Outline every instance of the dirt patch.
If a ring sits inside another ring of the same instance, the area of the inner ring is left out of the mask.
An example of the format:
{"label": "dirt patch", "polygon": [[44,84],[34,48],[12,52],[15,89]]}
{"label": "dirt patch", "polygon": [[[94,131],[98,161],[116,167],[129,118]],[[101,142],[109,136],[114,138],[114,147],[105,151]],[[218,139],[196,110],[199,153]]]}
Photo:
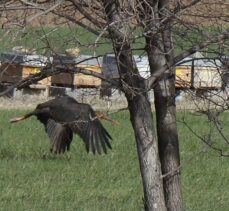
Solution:
{"label": "dirt patch", "polygon": [[[79,102],[86,103],[90,104],[93,108],[97,110],[110,111],[114,111],[122,108],[126,108],[127,107],[127,103],[125,97],[122,95],[116,95],[109,98],[108,97],[102,98],[97,94],[93,95],[83,94],[79,94],[79,92],[75,93],[76,92],[70,92],[72,93],[67,93],[68,95],[73,97]],[[0,109],[33,109],[40,103],[53,99],[55,97],[46,97],[42,95],[41,96],[37,95],[23,95],[20,97],[14,97],[10,98],[6,97],[0,97]]]}
{"label": "dirt patch", "polygon": [[0,109],[26,109],[35,108],[37,104],[41,103],[47,100],[47,98],[42,98],[31,96],[24,96],[19,99],[3,97],[0,98]]}
{"label": "dirt patch", "polygon": [[[95,109],[113,113],[114,112],[120,109],[127,108],[127,102],[124,95],[117,91],[113,92],[112,97],[107,97],[101,98],[97,90],[89,89],[81,89],[83,90],[77,89],[79,90],[70,91],[66,93],[66,94],[75,98],[79,102],[87,103],[91,105]],[[177,110],[182,111],[190,111],[190,112],[198,110],[204,110],[222,108],[229,108],[227,97],[228,99],[228,93],[227,95],[219,93],[213,93],[209,96],[203,97],[197,97],[192,91],[187,93],[183,93],[176,98],[176,106]],[[55,97],[46,97],[43,95],[31,95],[27,94],[20,97],[9,98],[5,97],[0,97],[0,109],[33,109],[39,104],[54,98]],[[152,92],[148,95],[152,105],[152,110],[154,110],[154,97]]]}

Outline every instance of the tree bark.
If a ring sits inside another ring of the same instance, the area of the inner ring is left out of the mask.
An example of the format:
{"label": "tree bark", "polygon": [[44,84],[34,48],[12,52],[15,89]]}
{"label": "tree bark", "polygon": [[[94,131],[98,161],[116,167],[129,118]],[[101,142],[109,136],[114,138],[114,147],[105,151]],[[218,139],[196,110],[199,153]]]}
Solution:
{"label": "tree bark", "polygon": [[[168,211],[174,211],[172,210],[181,211],[182,209],[181,182],[180,171],[180,164],[179,149],[178,134],[176,122],[176,116],[175,93],[175,67],[170,66],[162,78],[158,83],[154,90],[155,96],[155,103],[157,123],[157,130],[159,146],[159,151],[162,169],[162,172],[164,176],[163,180],[165,197],[166,206]],[[170,21],[164,26],[165,28],[162,33],[163,48],[165,57],[167,63],[171,64],[174,60],[174,48],[172,40],[171,27],[171,23]],[[162,20],[169,17],[168,9],[170,0],[160,0],[159,7],[159,13]]]}
{"label": "tree bark", "polygon": [[161,167],[158,152],[158,147],[156,137],[153,132],[151,107],[146,95],[137,95],[132,99],[128,99],[128,102],[132,125],[135,133],[136,142],[137,146],[139,160],[144,192],[144,200],[145,210],[156,211],[165,211],[166,209],[164,199],[163,187],[162,183],[161,172]]}
{"label": "tree bark", "polygon": [[181,211],[182,209],[181,187],[180,176],[180,165],[179,150],[178,137],[176,123],[176,113],[174,87],[174,79],[166,79],[158,82],[154,92],[155,96],[155,102],[157,125],[157,130],[159,146],[159,151],[161,163],[163,177],[164,190],[166,206],[168,211]]}
{"label": "tree bark", "polygon": [[[176,124],[176,117],[175,94],[175,68],[169,67],[167,71],[163,75],[163,76],[158,82],[154,89],[155,101],[156,114],[157,124],[157,129],[159,149],[159,153],[161,162],[162,172],[164,176],[163,179],[163,183],[165,199],[166,206],[168,211],[181,211],[182,209],[181,187],[180,174],[180,162],[179,151],[178,134]],[[172,41],[170,21],[164,26],[165,28],[161,35],[161,43],[160,48],[164,53],[160,56],[164,58],[165,62],[169,64],[173,62],[174,56],[174,50]],[[169,15],[168,10],[169,0],[160,0],[158,5],[159,9],[159,16],[161,19],[165,18]]]}
{"label": "tree bark", "polygon": [[167,17],[169,0],[161,0],[156,4],[154,6],[154,13],[148,13],[148,16],[154,17],[153,14],[158,14],[157,18],[149,19],[148,26],[146,30],[148,33],[146,37],[146,48],[150,64],[151,74],[159,72],[161,68],[167,64],[168,68],[162,76],[158,80],[156,86],[154,86],[155,103],[157,123],[157,129],[159,150],[162,172],[164,176],[163,179],[163,184],[166,207],[170,211],[178,211],[182,210],[181,191],[180,175],[179,167],[180,163],[179,152],[178,137],[176,125],[175,89],[175,72],[174,68],[172,68],[168,65],[172,63],[174,56],[173,57],[174,52],[171,37],[170,24],[168,21],[167,25],[163,25],[164,30],[160,33],[154,33],[156,25],[160,26],[160,21]]}
{"label": "tree bark", "polygon": [[124,23],[121,19],[120,15],[119,2],[115,0],[110,0],[106,1],[104,0],[103,3],[107,17],[109,26],[109,31],[116,56],[117,63],[120,76],[120,82],[122,85],[122,89],[126,96],[132,124],[135,134],[139,160],[144,192],[144,200],[145,210],[150,211],[166,211],[162,180],[161,175],[161,169],[159,157],[158,146],[155,133],[153,133],[152,116],[151,107],[147,97],[144,81],[140,76],[134,62],[128,35],[128,27],[126,28]]}
{"label": "tree bark", "polygon": [[[162,79],[159,80],[154,88],[155,103],[157,124],[157,130],[159,150],[162,172],[163,175],[168,175],[163,178],[163,184],[165,200],[167,210],[172,211],[182,211],[181,189],[180,174],[179,168],[180,164],[179,151],[178,136],[176,124],[176,118],[175,95],[175,74],[167,70],[163,75]],[[150,66],[153,72],[155,71],[165,64],[165,60],[164,55],[159,51],[160,43],[155,44],[155,40],[149,40],[148,45],[148,54]],[[158,48],[154,49],[156,45]],[[152,45],[154,47],[149,47]]]}
{"label": "tree bark", "polygon": [[[175,94],[175,74],[173,69],[168,69],[163,75],[154,88],[155,103],[157,124],[157,132],[158,138],[159,152],[162,170],[162,175],[168,175],[163,178],[163,184],[165,199],[167,210],[172,211],[178,211],[182,210],[181,190],[180,173],[179,168],[180,164],[179,151],[178,136],[176,124],[176,117]],[[164,42],[167,40],[163,36],[159,39],[151,38],[146,38],[147,46],[147,51],[149,59],[149,62],[152,74],[161,68],[170,58],[166,56],[163,52],[165,47],[169,44]]]}

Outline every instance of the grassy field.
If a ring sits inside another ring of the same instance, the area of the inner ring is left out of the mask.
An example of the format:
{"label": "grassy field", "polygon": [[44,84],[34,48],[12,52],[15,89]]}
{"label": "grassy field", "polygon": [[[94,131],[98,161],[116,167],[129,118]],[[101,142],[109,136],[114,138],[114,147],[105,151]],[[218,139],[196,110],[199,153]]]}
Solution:
{"label": "grassy field", "polygon": [[[49,55],[55,53],[64,53],[65,49],[78,47],[81,51],[81,54],[97,55],[104,55],[102,54],[113,52],[112,47],[111,40],[103,38],[98,39],[98,36],[94,34],[87,31],[81,27],[69,26],[70,27],[64,26],[54,27],[45,27],[43,28],[39,27],[28,27],[24,29],[19,29],[13,28],[10,30],[6,30],[0,29],[0,52],[4,52],[11,51],[14,46],[23,46],[27,48],[36,49],[38,53],[45,55]],[[205,39],[199,33],[194,30],[188,30],[184,28],[176,28],[173,33],[175,44],[175,50],[177,54],[186,49],[190,48],[194,44],[198,43],[201,39]],[[134,38],[132,45],[133,53],[137,55],[141,55],[145,46],[145,40],[142,36],[142,33],[140,29],[135,29],[134,33],[137,38]],[[214,30],[210,30],[209,34],[210,33],[214,34]],[[181,34],[185,33],[187,35],[185,37]],[[206,28],[205,31],[210,29]]]}
{"label": "grassy field", "polygon": [[[142,199],[143,195],[142,189],[135,143],[132,130],[127,113],[122,113],[116,114],[113,118],[120,121],[120,125],[114,127],[108,123],[105,126],[113,137],[114,141],[112,142],[113,150],[106,155],[102,156],[95,156],[86,153],[82,142],[76,136],[70,152],[64,155],[57,156],[48,154],[49,142],[42,125],[33,118],[19,124],[11,125],[8,120],[13,117],[25,112],[13,110],[9,111],[4,110],[0,112],[0,167],[1,171],[0,176],[0,210],[25,211],[23,210],[38,211],[86,210],[93,211],[99,210],[103,211],[114,210],[137,211],[143,209]],[[183,124],[178,123],[179,127],[181,159],[182,165],[182,184],[184,203],[186,211],[222,211],[229,210],[229,182],[228,178],[229,172],[229,158],[219,157],[216,153],[209,149],[191,133],[187,129]],[[185,114],[185,116],[190,125],[199,133],[204,134],[208,129],[206,125],[206,119],[189,114]],[[222,117],[229,125],[229,113]],[[178,118],[184,118],[184,113],[180,113]]]}
{"label": "grassy field", "polygon": [[81,51],[81,54],[85,54],[94,55],[95,53],[98,55],[110,52],[112,52],[112,46],[109,40],[105,39],[101,39],[97,40],[97,45],[95,46],[94,44],[97,38],[97,36],[93,34],[88,32],[84,29],[80,27],[63,27],[51,27],[39,28],[33,27],[24,29],[24,30],[19,29],[3,30],[0,29],[0,37],[1,35],[0,44],[0,52],[4,52],[11,51],[14,46],[23,46],[27,48],[36,49],[37,53],[44,55],[48,55],[58,53],[64,53],[65,49],[78,47]]}

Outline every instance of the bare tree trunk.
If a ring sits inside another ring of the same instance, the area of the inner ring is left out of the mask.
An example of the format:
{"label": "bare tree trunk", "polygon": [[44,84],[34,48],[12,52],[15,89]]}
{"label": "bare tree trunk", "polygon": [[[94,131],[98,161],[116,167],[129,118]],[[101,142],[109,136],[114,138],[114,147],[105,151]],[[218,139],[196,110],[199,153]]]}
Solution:
{"label": "bare tree trunk", "polygon": [[126,28],[124,23],[120,17],[119,1],[115,0],[102,1],[103,2],[109,25],[110,23],[109,31],[112,41],[114,50],[116,55],[117,63],[120,76],[120,81],[128,102],[128,106],[130,113],[131,120],[135,135],[137,146],[141,173],[143,184],[145,206],[145,210],[150,211],[166,211],[162,180],[161,175],[161,169],[158,151],[158,146],[154,132],[153,134],[152,116],[151,107],[147,97],[145,85],[137,70],[135,62],[134,63],[128,33],[128,28]]}
{"label": "bare tree trunk", "polygon": [[[164,186],[163,184],[166,205],[167,209],[171,211],[178,211],[182,210],[181,189],[180,175],[179,171],[180,161],[179,154],[178,135],[176,125],[176,118],[175,95],[175,77],[174,70],[171,69],[166,71],[161,79],[157,83],[156,87],[154,88],[155,102],[157,125],[158,143],[159,147],[159,152],[161,163],[162,171],[163,175],[167,175],[163,180]],[[162,49],[161,44],[162,39],[152,39],[147,39],[147,49],[151,71],[157,71],[160,67],[164,65],[167,59],[163,53]],[[162,40],[165,42],[165,39]]]}
{"label": "bare tree trunk", "polygon": [[[161,165],[163,175],[167,175],[163,179],[163,184],[165,200],[167,210],[174,211],[178,211],[182,210],[181,191],[179,168],[180,163],[179,154],[178,138],[176,124],[175,92],[175,74],[174,69],[168,67],[168,69],[158,81],[154,88],[157,125],[158,142]],[[146,1],[152,4],[153,12],[151,10],[147,11],[147,5],[145,10],[148,17],[148,26],[145,31],[149,33],[146,36],[146,46],[151,72],[153,74],[160,70],[165,64],[170,64],[173,57],[173,48],[171,40],[171,35],[169,22],[164,26],[164,30],[160,33],[155,33],[155,27],[160,24],[160,20],[167,17],[167,7],[170,0],[160,0],[156,3],[151,1]],[[158,16],[154,17],[156,13]]]}
{"label": "bare tree trunk", "polygon": [[[162,170],[162,174],[167,176],[163,178],[163,184],[165,200],[166,206],[168,210],[173,211],[175,210],[178,211],[182,210],[181,190],[180,173],[179,169],[180,161],[179,154],[178,135],[176,125],[176,118],[175,95],[175,75],[168,70],[167,70],[161,80],[158,81],[156,86],[154,89],[157,126],[158,141],[160,158]],[[160,51],[160,44],[158,40],[148,40],[148,50],[149,61],[152,71],[155,71],[165,64],[165,59],[163,55]]]}
{"label": "bare tree trunk", "polygon": [[181,189],[180,174],[180,163],[179,152],[178,137],[176,123],[176,114],[174,90],[174,79],[167,79],[159,81],[155,89],[155,103],[157,123],[157,130],[159,146],[159,151],[162,168],[162,172],[164,176],[163,180],[166,206],[169,211],[181,211],[182,209]]}
{"label": "bare tree trunk", "polygon": [[144,194],[144,200],[145,210],[156,211],[165,211],[166,209],[164,199],[163,187],[162,183],[161,174],[161,169],[160,162],[158,154],[158,147],[156,137],[153,131],[151,109],[150,104],[146,96],[142,95],[137,95],[132,99],[128,99],[128,102],[131,119],[132,124],[134,129],[137,146],[140,166],[143,184]]}
{"label": "bare tree trunk", "polygon": [[[168,211],[182,211],[181,183],[180,178],[180,163],[179,150],[178,135],[176,123],[176,117],[175,94],[175,68],[169,67],[165,73],[162,78],[157,84],[154,90],[155,98],[155,103],[157,123],[157,130],[159,147],[159,151],[162,169],[162,172],[164,176],[163,181],[166,206]],[[169,21],[162,33],[162,42],[165,59],[167,63],[172,63],[174,56],[174,50],[171,35],[171,27]],[[159,0],[159,14],[162,19],[168,17],[168,10],[169,0]]]}

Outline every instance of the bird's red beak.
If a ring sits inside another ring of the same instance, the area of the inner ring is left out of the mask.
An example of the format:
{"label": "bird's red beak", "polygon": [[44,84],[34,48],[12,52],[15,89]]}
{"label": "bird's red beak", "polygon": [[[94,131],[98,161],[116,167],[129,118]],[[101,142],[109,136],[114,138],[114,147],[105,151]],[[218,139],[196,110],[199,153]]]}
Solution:
{"label": "bird's red beak", "polygon": [[96,112],[96,114],[97,118],[106,120],[110,122],[115,125],[118,125],[119,123],[119,122],[114,120],[105,114],[101,112]]}
{"label": "bird's red beak", "polygon": [[27,118],[24,116],[20,116],[22,117],[17,117],[10,119],[10,123],[15,123],[23,120]]}

